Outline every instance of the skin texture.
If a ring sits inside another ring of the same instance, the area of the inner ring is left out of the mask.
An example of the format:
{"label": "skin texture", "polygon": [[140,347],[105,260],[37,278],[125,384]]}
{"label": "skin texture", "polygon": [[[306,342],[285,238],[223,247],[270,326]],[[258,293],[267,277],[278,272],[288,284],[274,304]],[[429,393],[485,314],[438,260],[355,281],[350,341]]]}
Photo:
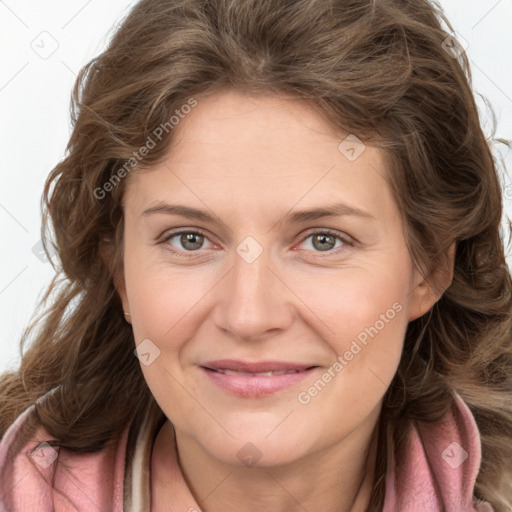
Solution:
{"label": "skin texture", "polygon": [[[381,408],[382,398],[397,369],[408,322],[428,311],[439,297],[415,269],[407,249],[400,214],[384,177],[387,172],[382,152],[370,146],[353,162],[337,149],[343,139],[304,101],[278,96],[249,96],[233,90],[197,97],[198,105],[181,121],[166,159],[153,169],[132,173],[125,195],[124,275],[119,278],[118,291],[133,328],[136,345],[148,338],[161,352],[150,365],[141,365],[147,384],[175,430],[180,466],[196,500],[204,511],[364,511],[372,488],[376,444],[371,442]],[[230,358],[249,361],[276,360],[319,366],[303,383],[265,397],[251,398],[232,395],[213,384],[199,365],[208,361]],[[166,454],[172,446],[172,427],[168,421],[157,436],[152,461],[152,510],[163,510],[173,484],[166,479]],[[373,217],[343,215],[291,224],[284,221],[285,214],[338,202],[363,210]],[[179,204],[205,210],[216,217],[218,224],[162,213],[142,214],[160,203]],[[250,235],[264,251],[250,264],[237,253],[236,248]],[[361,332],[376,324],[378,332],[349,361],[344,356]],[[261,457],[254,467],[245,467],[237,455],[248,442],[257,447]],[[305,404],[297,399],[330,369],[335,376]],[[201,230],[206,236],[184,244],[180,234],[162,242],[171,229]],[[328,237],[324,246],[313,240],[326,229],[335,230],[341,239]],[[340,372],[332,371],[338,355],[347,363]],[[174,248],[182,257],[170,252]]]}

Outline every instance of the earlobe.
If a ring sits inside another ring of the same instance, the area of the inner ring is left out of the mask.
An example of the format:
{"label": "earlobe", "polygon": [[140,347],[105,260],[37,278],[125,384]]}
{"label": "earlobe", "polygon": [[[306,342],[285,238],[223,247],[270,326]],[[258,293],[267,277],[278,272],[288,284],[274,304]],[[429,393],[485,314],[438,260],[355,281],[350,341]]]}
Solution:
{"label": "earlobe", "polygon": [[409,310],[409,321],[415,320],[427,313],[442,296],[453,280],[453,276],[456,246],[456,242],[453,242],[446,252],[446,258],[443,263],[435,269],[430,278],[422,276],[417,269],[414,274],[418,277],[419,282],[412,291],[412,297]]}
{"label": "earlobe", "polygon": [[422,316],[429,311],[440,297],[435,295],[431,286],[427,281],[425,277],[414,289],[412,293],[412,298],[410,303],[408,320],[411,321],[416,319]]}

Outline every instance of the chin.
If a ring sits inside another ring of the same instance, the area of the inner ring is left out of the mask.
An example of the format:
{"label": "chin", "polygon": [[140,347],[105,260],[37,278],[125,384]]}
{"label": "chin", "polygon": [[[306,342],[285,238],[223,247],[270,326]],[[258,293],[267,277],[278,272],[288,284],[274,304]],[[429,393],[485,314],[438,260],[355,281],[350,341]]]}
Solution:
{"label": "chin", "polygon": [[[306,447],[303,441],[307,434],[301,435],[298,431],[290,432],[285,430],[281,432],[269,430],[263,435],[259,432],[251,433],[250,429],[239,436],[233,438],[226,434],[220,439],[202,439],[198,440],[205,450],[209,452],[211,456],[226,464],[250,468],[259,467],[274,467],[289,464],[306,455]],[[276,422],[273,426],[275,429]]]}

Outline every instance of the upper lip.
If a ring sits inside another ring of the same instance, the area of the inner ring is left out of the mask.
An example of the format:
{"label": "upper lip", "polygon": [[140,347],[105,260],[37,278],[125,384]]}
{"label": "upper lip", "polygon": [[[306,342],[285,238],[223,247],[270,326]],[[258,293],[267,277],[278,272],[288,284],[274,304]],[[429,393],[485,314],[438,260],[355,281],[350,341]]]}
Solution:
{"label": "upper lip", "polygon": [[206,368],[214,370],[225,370],[238,371],[250,373],[255,373],[275,371],[302,370],[305,370],[314,366],[315,365],[291,362],[275,361],[256,361],[252,362],[237,360],[226,359],[207,362],[201,365]]}

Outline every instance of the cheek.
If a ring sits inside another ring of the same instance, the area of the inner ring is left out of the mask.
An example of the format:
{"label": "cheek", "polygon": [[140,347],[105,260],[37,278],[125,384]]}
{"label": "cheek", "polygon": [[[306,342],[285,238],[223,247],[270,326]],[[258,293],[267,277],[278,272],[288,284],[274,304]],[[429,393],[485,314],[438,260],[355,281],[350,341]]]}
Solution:
{"label": "cheek", "polygon": [[141,244],[131,243],[127,240],[125,255],[125,270],[126,290],[132,314],[131,320],[136,343],[146,338],[157,340],[181,340],[186,338],[189,315],[193,315],[195,307],[208,292],[210,286],[207,277],[208,270],[195,272],[192,278],[190,268],[171,267],[159,251],[147,250]]}
{"label": "cheek", "polygon": [[308,297],[308,307],[317,314],[316,326],[332,355],[332,363],[338,362],[342,367],[331,368],[334,374],[339,375],[333,388],[338,395],[349,391],[356,396],[378,394],[391,382],[401,357],[403,342],[408,323],[407,312],[410,285],[409,262],[405,255],[403,259],[396,258],[395,261],[384,262],[380,265],[341,272],[336,280],[316,279],[315,289],[318,293],[313,294],[305,288],[297,294]]}
{"label": "cheek", "polygon": [[[189,398],[198,394],[193,380],[183,386],[183,374],[180,362],[181,352],[193,335],[193,326],[190,320],[194,313],[194,306],[205,292],[198,287],[191,287],[189,281],[175,272],[170,277],[168,271],[157,266],[138,266],[135,259],[126,263],[126,271],[127,292],[132,312],[132,326],[137,347],[142,371],[147,384],[156,401],[178,428],[185,427],[184,419],[198,414],[194,409],[194,401]],[[149,353],[149,358],[144,361],[144,353]],[[142,351],[141,346],[147,347]]]}
{"label": "cheek", "polygon": [[177,338],[177,334],[185,328],[187,314],[191,314],[194,305],[204,293],[199,287],[191,287],[189,281],[187,286],[182,285],[177,275],[168,279],[164,276],[154,277],[149,274],[143,279],[132,280],[132,287],[128,292],[130,296],[130,306],[133,307],[134,313],[132,320],[136,341],[140,336],[151,337],[157,340]]}
{"label": "cheek", "polygon": [[[324,295],[324,307],[322,319],[330,329],[322,328],[324,342],[331,348],[332,364],[320,376],[303,386],[297,399],[306,414],[325,426],[333,437],[340,436],[340,424],[346,433],[377,407],[395,375],[401,356],[404,338],[408,323],[406,305],[409,282],[406,275],[398,279],[392,277],[392,269],[355,275],[350,279],[340,280],[336,290]],[[320,311],[320,302],[312,307]]]}
{"label": "cheek", "polygon": [[[197,272],[191,277],[190,269],[181,269],[174,267],[171,271],[169,266],[162,262],[152,261],[150,257],[142,257],[134,250],[125,257],[125,274],[127,295],[132,313],[131,321],[142,370],[148,386],[159,405],[177,425],[181,425],[181,420],[194,413],[194,402],[189,399],[197,394],[195,381],[191,378],[183,387],[183,354],[201,321],[198,317],[201,311],[201,302],[218,279],[214,280],[207,278],[211,271]],[[172,411],[167,410],[172,400]],[[145,360],[144,353],[149,353],[149,357]],[[143,352],[142,346],[146,347]]]}
{"label": "cheek", "polygon": [[365,335],[369,336],[367,329],[374,333],[373,325],[384,337],[388,332],[392,339],[391,333],[397,330],[402,331],[407,323],[405,312],[407,308],[410,281],[408,275],[404,272],[400,274],[399,267],[363,268],[342,270],[336,278],[332,276],[321,277],[315,276],[314,280],[308,279],[295,280],[298,297],[307,297],[307,307],[316,314],[316,323],[321,329],[323,336],[338,353],[346,349],[351,340],[358,338],[364,343]]}

